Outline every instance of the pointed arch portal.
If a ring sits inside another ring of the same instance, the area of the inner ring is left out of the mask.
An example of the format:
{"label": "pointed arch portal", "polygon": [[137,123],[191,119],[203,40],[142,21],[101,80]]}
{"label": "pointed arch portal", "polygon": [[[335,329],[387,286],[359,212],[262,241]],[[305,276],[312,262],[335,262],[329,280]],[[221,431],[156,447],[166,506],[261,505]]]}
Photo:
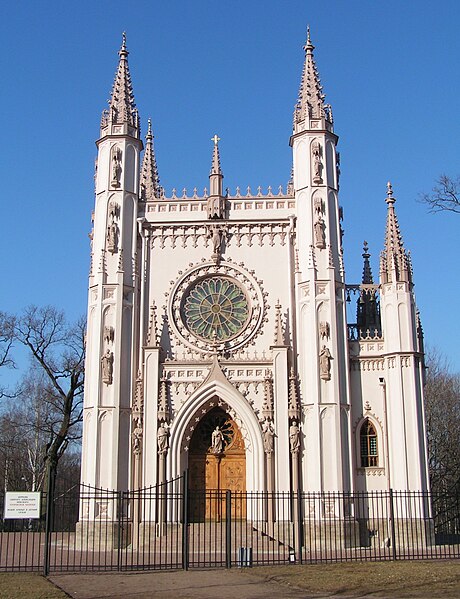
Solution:
{"label": "pointed arch portal", "polygon": [[[190,514],[192,521],[201,521],[207,519],[220,519],[225,516],[226,490],[236,494],[246,491],[246,461],[244,441],[239,427],[229,414],[220,407],[216,407],[206,413],[200,421],[195,430],[190,443],[189,456]],[[232,503],[232,511],[234,516],[241,518],[245,516],[245,509],[240,495],[240,500],[234,496]],[[212,443],[213,433],[217,428],[223,435],[221,450],[216,452],[213,448]]]}

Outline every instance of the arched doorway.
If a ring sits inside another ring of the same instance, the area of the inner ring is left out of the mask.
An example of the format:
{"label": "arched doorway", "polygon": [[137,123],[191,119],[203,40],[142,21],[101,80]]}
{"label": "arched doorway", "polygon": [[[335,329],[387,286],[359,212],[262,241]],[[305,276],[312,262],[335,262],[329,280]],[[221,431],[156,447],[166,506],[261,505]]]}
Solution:
{"label": "arched doorway", "polygon": [[[219,519],[225,516],[225,497],[227,489],[233,492],[232,511],[232,517],[241,518],[245,516],[245,504],[243,494],[246,489],[246,462],[244,442],[239,428],[233,419],[222,409],[218,407],[209,411],[199,422],[190,441],[188,460],[189,466],[189,483],[191,495],[190,510],[190,517],[192,521],[201,521],[205,519]],[[218,430],[220,439],[216,440],[213,448],[213,432]]]}

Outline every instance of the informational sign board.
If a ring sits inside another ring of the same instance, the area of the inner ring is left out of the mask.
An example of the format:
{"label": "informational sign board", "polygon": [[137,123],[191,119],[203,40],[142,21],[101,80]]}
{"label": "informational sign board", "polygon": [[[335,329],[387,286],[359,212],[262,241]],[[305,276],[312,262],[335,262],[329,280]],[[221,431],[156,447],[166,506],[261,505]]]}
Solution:
{"label": "informational sign board", "polygon": [[5,497],[4,519],[29,519],[40,518],[40,508],[41,502],[40,500],[41,492],[6,492]]}

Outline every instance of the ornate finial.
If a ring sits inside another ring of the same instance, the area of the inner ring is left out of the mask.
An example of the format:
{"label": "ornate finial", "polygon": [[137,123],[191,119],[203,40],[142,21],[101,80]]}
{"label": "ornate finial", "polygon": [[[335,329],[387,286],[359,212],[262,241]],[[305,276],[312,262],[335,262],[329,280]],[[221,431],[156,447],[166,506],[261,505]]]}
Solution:
{"label": "ornate finial", "polygon": [[285,346],[283,330],[282,322],[281,307],[282,307],[279,300],[275,306],[275,323],[274,342],[274,346],[278,347]]}
{"label": "ornate finial", "polygon": [[311,44],[310,31],[310,27],[311,26],[307,25],[307,38],[306,43],[303,48],[306,52],[309,51],[311,51],[310,52],[314,50],[314,47],[312,43]]}
{"label": "ornate finial", "polygon": [[215,146],[218,146],[218,141],[219,143],[220,139],[216,133],[211,140],[212,141],[213,141]]}
{"label": "ornate finial", "polygon": [[148,128],[147,132],[146,137],[145,137],[147,141],[152,140],[153,138],[151,122],[151,118],[148,118]]}
{"label": "ornate finial", "polygon": [[129,53],[126,46],[126,32],[123,32],[122,35],[122,44],[119,53],[120,58],[125,58],[127,57]]}
{"label": "ornate finial", "polygon": [[365,240],[364,239],[363,246],[363,252],[362,256],[365,257],[370,257],[370,255],[368,255],[368,242]]}
{"label": "ornate finial", "polygon": [[391,182],[388,182],[387,185],[387,192],[386,203],[390,205],[394,204],[396,200],[395,199],[393,196],[393,191]]}

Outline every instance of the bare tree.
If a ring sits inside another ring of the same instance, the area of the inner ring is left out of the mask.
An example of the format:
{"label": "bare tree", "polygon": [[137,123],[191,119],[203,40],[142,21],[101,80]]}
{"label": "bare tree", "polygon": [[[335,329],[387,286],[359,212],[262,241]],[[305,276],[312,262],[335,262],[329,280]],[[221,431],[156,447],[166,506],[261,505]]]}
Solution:
{"label": "bare tree", "polygon": [[86,326],[83,318],[73,325],[68,325],[62,312],[51,306],[41,308],[31,306],[25,310],[23,314],[14,320],[14,339],[30,350],[33,362],[37,365],[43,376],[41,388],[41,399],[48,408],[41,413],[44,419],[38,428],[47,435],[48,439],[45,447],[44,458],[46,469],[46,479],[54,478],[58,463],[71,440],[80,434],[80,423],[82,419],[83,407],[84,368],[85,346],[84,342]]}
{"label": "bare tree", "polygon": [[[15,321],[14,317],[10,316],[5,313],[0,311],[0,367],[5,367],[14,368],[15,364],[12,355],[12,350],[14,339],[14,325]],[[4,387],[0,385],[0,398],[8,395],[8,393]]]}
{"label": "bare tree", "polygon": [[433,188],[431,193],[425,193],[420,195],[420,201],[428,205],[430,212],[450,211],[451,212],[460,213],[460,177],[453,179],[446,175],[442,175],[437,179],[436,184]]}
{"label": "bare tree", "polygon": [[425,389],[425,402],[430,480],[432,491],[436,493],[460,494],[460,375],[451,373],[446,359],[437,350],[431,350],[427,356],[427,373]]}

